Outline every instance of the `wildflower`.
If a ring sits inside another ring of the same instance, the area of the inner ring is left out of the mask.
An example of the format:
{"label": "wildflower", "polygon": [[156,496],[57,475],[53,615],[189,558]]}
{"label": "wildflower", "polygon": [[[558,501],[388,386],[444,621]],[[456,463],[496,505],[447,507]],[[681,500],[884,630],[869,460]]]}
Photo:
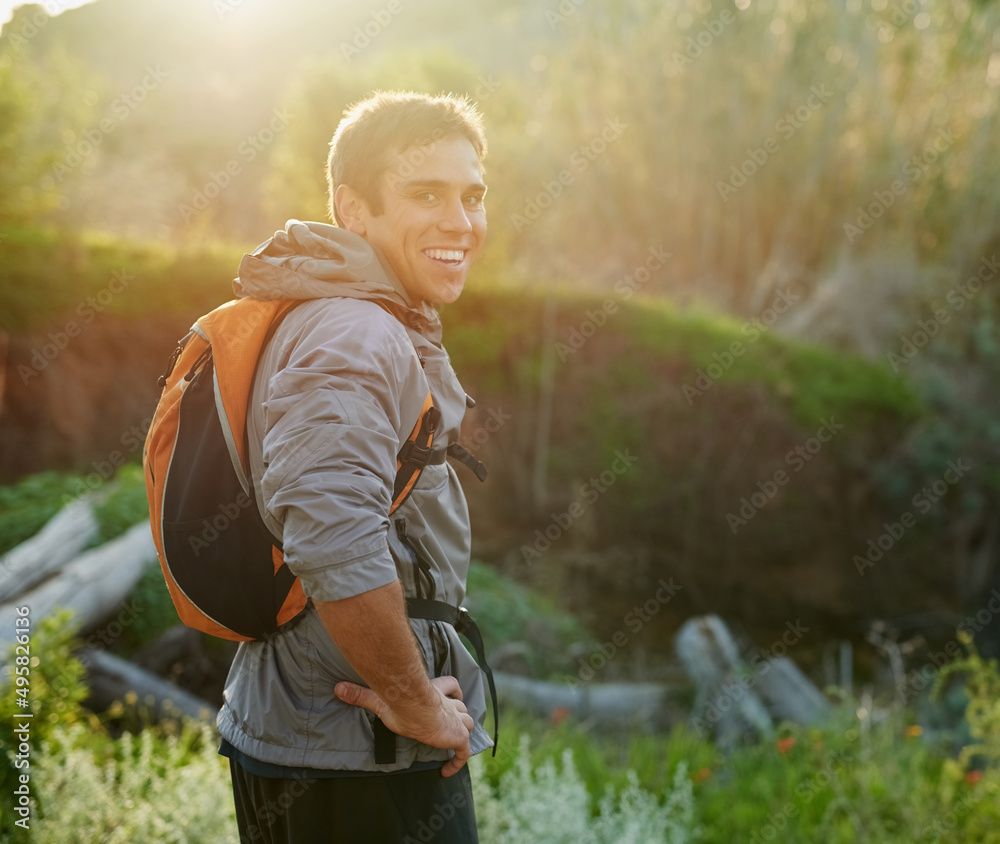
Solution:
{"label": "wildflower", "polygon": [[965,778],[967,783],[974,785],[979,782],[982,777],[982,770],[972,770],[967,773]]}
{"label": "wildflower", "polygon": [[906,729],[905,734],[908,738],[912,738],[917,737],[921,735],[923,731],[921,725],[911,725]]}
{"label": "wildflower", "polygon": [[776,740],[776,746],[778,751],[783,754],[788,752],[796,743],[796,740],[794,736],[790,736]]}
{"label": "wildflower", "polygon": [[566,706],[560,706],[552,709],[550,716],[553,724],[558,725],[568,717],[571,713],[571,709]]}
{"label": "wildflower", "polygon": [[711,774],[711,770],[707,767],[703,767],[703,768],[696,772],[692,776],[692,780],[696,781],[700,781],[708,778]]}

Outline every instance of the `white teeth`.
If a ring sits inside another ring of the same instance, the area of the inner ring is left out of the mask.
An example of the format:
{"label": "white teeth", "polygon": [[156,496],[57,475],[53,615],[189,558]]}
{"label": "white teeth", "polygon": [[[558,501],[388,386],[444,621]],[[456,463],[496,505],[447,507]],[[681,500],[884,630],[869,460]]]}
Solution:
{"label": "white teeth", "polygon": [[438,260],[451,261],[462,261],[466,252],[459,250],[427,249],[424,253],[430,258]]}

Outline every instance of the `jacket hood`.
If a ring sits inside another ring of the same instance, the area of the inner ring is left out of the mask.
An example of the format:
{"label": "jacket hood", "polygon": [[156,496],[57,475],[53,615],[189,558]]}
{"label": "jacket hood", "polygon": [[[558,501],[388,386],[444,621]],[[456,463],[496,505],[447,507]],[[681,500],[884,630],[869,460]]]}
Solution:
{"label": "jacket hood", "polygon": [[311,299],[340,297],[382,301],[403,322],[436,339],[440,338],[440,320],[435,308],[424,302],[414,303],[382,254],[360,236],[341,228],[318,222],[305,222],[293,219],[286,222],[284,231],[278,231],[242,259],[233,287],[237,298],[249,297],[261,300],[286,299]]}

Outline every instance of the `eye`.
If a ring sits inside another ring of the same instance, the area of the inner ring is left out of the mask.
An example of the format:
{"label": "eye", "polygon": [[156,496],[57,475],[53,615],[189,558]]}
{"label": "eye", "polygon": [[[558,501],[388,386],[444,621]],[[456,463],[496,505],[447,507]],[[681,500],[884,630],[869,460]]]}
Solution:
{"label": "eye", "polygon": [[414,196],[418,201],[425,202],[431,202],[436,200],[438,196],[434,193],[429,191],[425,191],[419,193]]}
{"label": "eye", "polygon": [[481,195],[475,194],[477,195],[470,195],[466,197],[466,201],[467,205],[473,208],[481,208],[484,203],[484,197]]}

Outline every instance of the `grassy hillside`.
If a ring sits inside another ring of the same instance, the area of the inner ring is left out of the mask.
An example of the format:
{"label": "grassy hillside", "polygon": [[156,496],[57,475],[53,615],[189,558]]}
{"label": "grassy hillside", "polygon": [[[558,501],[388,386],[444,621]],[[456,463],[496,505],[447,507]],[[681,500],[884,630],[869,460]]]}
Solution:
{"label": "grassy hillside", "polygon": [[[784,339],[760,323],[739,323],[624,292],[603,298],[563,287],[546,300],[537,288],[503,286],[487,265],[458,302],[444,311],[445,338],[456,369],[477,406],[468,416],[462,441],[492,468],[488,484],[467,480],[478,554],[524,577],[584,616],[597,631],[618,629],[638,598],[648,599],[661,579],[673,577],[683,586],[659,620],[638,635],[655,644],[666,627],[697,611],[733,612],[777,628],[793,612],[808,610],[819,624],[835,621],[853,627],[875,612],[902,611],[930,593],[947,601],[954,587],[941,526],[954,503],[950,498],[919,524],[893,558],[862,579],[850,560],[885,521],[899,518],[899,507],[886,493],[886,460],[925,411],[908,382],[879,364]],[[174,343],[196,316],[230,297],[229,281],[246,246],[222,246],[180,250],[156,244],[20,230],[10,232],[0,279],[9,344],[0,465],[8,478],[45,469],[74,469],[102,479],[113,462],[139,459],[141,436],[157,398],[156,380]],[[108,291],[116,273],[130,280],[111,296]],[[89,324],[81,314],[96,304],[102,308]],[[57,352],[49,362],[36,357],[44,350]]]}

